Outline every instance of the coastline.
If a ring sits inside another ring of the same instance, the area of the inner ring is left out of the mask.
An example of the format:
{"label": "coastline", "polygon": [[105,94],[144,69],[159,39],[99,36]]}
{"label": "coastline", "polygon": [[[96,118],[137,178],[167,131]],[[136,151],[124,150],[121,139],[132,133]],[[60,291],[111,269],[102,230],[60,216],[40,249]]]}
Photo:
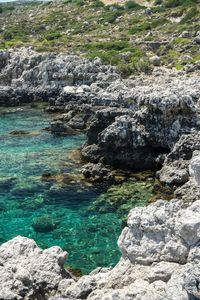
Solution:
{"label": "coastline", "polygon": [[[69,135],[81,130],[87,131],[87,143],[82,150],[82,157],[87,163],[82,172],[92,180],[96,177],[100,180],[112,180],[112,167],[119,166],[125,170],[140,171],[151,169],[158,170],[157,175],[160,181],[173,189],[176,199],[169,201],[159,200],[145,208],[134,208],[129,214],[128,225],[122,232],[118,242],[122,255],[119,264],[111,270],[101,268],[78,280],[64,270],[64,259],[67,255],[59,248],[43,250],[38,249],[34,242],[25,238],[18,237],[0,247],[0,258],[2,262],[2,272],[8,272],[11,284],[17,279],[17,283],[12,289],[9,282],[2,289],[1,299],[40,299],[96,299],[133,299],[137,296],[141,299],[191,299],[191,297],[200,297],[197,283],[200,275],[199,254],[200,205],[199,200],[200,192],[199,179],[200,175],[199,164],[200,159],[199,116],[199,96],[200,76],[195,74],[188,76],[161,68],[156,68],[150,77],[145,76],[131,80],[124,80],[114,67],[103,65],[99,59],[92,61],[70,56],[49,54],[39,55],[30,49],[23,49],[19,52],[9,53],[3,52],[1,57],[5,58],[0,85],[0,105],[12,104],[14,107],[27,101],[32,104],[38,99],[48,101],[48,112],[58,112],[62,115],[52,122],[50,129],[53,134]],[[11,270],[10,265],[23,266],[23,270]],[[14,73],[16,62],[21,67]],[[27,267],[26,277],[21,275]],[[40,263],[42,267],[36,272]]]}

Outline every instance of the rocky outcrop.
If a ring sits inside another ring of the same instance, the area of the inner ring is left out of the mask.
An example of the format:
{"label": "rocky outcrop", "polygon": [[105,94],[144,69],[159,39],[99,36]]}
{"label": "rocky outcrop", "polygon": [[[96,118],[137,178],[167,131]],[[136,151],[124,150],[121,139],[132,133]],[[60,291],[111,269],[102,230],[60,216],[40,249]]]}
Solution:
{"label": "rocky outcrop", "polygon": [[104,180],[113,181],[112,166],[124,169],[135,170],[154,169],[162,165],[162,169],[157,174],[161,182],[174,188],[175,199],[169,202],[160,200],[146,207],[139,207],[130,211],[127,224],[119,238],[118,244],[123,257],[114,269],[102,268],[95,270],[90,274],[77,279],[64,269],[66,254],[58,246],[45,250],[38,248],[34,241],[26,238],[18,237],[0,246],[0,298],[5,300],[26,299],[50,300],[67,299],[89,299],[98,300],[115,299],[126,300],[130,299],[175,300],[183,300],[200,299],[200,256],[199,252],[200,234],[200,165],[199,106],[200,94],[199,89],[200,77],[176,77],[177,74],[159,69],[153,72],[151,76],[124,80],[120,76],[115,68],[103,65],[98,58],[93,61],[72,56],[48,54],[37,54],[29,48],[21,52],[11,53],[2,52],[0,56],[0,105],[16,105],[37,100],[45,100],[49,102],[48,111],[55,112],[63,112],[52,123],[50,129],[54,134],[73,134],[80,130],[87,130],[87,142],[82,151],[82,159],[90,162],[82,168],[82,174],[92,182],[98,182]]}
{"label": "rocky outcrop", "polygon": [[182,135],[180,139],[178,141],[174,146],[171,152],[166,156],[162,169],[158,172],[158,176],[161,182],[165,183],[176,188],[178,186],[180,186],[186,183],[189,179],[189,164],[194,152],[200,150],[200,136],[199,132],[195,132],[197,133],[186,134],[188,135]]}
{"label": "rocky outcrop", "polygon": [[54,247],[44,250],[40,249],[33,240],[19,236],[5,243],[0,246],[0,298],[6,300],[17,299],[15,300],[26,299],[47,299],[52,292],[56,290],[59,283],[63,278],[71,278],[71,276],[68,272],[64,270],[64,263],[68,254],[62,251],[60,247]]}
{"label": "rocky outcrop", "polygon": [[[37,100],[42,100],[47,101],[51,99],[53,104],[60,106],[59,101],[67,101],[79,98],[84,96],[83,93],[85,91],[87,97],[87,85],[97,82],[107,85],[111,82],[118,79],[119,77],[115,67],[107,66],[103,65],[99,59],[93,60],[84,59],[74,56],[58,54],[40,54],[35,52],[31,48],[27,49],[21,49],[19,52],[10,50],[10,52],[0,52],[0,105],[15,105],[19,103],[27,102]],[[76,89],[71,86],[79,86],[81,85],[85,85],[86,89],[81,88]],[[16,93],[19,94],[18,102],[15,95]],[[56,102],[58,97],[62,97]]]}
{"label": "rocky outcrop", "polygon": [[[156,168],[163,162],[164,154],[169,153],[182,135],[193,131],[198,130],[198,121],[199,93],[198,86],[199,78],[193,79],[182,78],[178,80],[174,79],[177,85],[175,89],[171,82],[166,79],[159,86],[155,83],[148,86],[144,85],[151,82],[144,80],[143,86],[139,85],[139,80],[135,87],[129,90],[129,96],[132,95],[132,102],[128,102],[124,97],[124,102],[129,103],[128,109],[115,109],[113,108],[111,114],[109,109],[105,109],[97,113],[88,131],[88,146],[94,143],[99,150],[97,154],[98,158],[105,163],[124,168],[130,168],[140,170]],[[90,156],[84,148],[83,156],[90,160]],[[190,89],[189,84],[193,85],[194,89]],[[94,156],[92,153],[92,160],[94,163]],[[90,147],[86,148],[91,152]],[[129,80],[128,85],[132,85]]]}

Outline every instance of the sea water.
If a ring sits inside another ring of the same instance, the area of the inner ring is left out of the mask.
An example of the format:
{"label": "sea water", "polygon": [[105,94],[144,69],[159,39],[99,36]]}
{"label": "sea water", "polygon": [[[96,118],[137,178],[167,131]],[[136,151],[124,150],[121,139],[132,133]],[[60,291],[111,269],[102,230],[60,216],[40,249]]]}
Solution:
{"label": "sea water", "polygon": [[[70,254],[66,264],[73,268],[80,268],[85,274],[99,266],[114,266],[119,259],[120,255],[117,245],[117,239],[121,231],[121,220],[115,212],[109,212],[99,213],[99,211],[91,210],[91,206],[103,191],[100,187],[89,186],[77,183],[67,184],[63,187],[53,181],[42,181],[42,174],[64,174],[79,173],[80,165],[74,161],[70,160],[70,152],[82,146],[85,141],[84,135],[62,137],[53,135],[43,129],[49,126],[52,116],[37,109],[25,108],[16,111],[11,109],[6,112],[0,112],[0,244],[18,235],[34,239],[40,247],[45,248],[56,245],[60,246]],[[49,230],[35,231],[34,224],[43,218],[45,222],[50,220],[54,226]],[[30,134],[16,134],[20,130],[28,132]]]}

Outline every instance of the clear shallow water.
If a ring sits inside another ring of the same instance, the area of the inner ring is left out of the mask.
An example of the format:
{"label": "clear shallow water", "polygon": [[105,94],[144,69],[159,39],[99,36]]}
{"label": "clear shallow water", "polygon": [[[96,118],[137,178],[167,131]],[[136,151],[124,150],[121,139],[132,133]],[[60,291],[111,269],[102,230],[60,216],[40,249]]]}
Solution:
{"label": "clear shallow water", "polygon": [[[121,222],[117,214],[113,212],[109,212],[99,213],[99,210],[91,209],[92,205],[103,191],[93,187],[75,183],[71,184],[61,185],[51,181],[45,182],[41,180],[41,175],[45,173],[57,174],[70,173],[78,173],[79,167],[78,163],[70,160],[69,155],[72,150],[80,147],[85,140],[85,136],[63,137],[55,137],[42,129],[48,126],[51,116],[48,115],[35,109],[25,109],[24,111],[20,111],[13,113],[0,114],[0,244],[19,234],[28,237],[33,238],[40,246],[44,248],[55,245],[58,245],[69,252],[69,258],[67,264],[74,268],[81,268],[86,273],[98,266],[108,266],[115,265],[120,256],[117,246],[117,239],[121,230]],[[42,216],[42,226],[46,222],[51,228],[46,230],[42,229],[43,232],[39,232],[34,229],[34,224],[38,222]],[[33,132],[33,135],[13,136],[8,134],[15,130],[27,130]]]}

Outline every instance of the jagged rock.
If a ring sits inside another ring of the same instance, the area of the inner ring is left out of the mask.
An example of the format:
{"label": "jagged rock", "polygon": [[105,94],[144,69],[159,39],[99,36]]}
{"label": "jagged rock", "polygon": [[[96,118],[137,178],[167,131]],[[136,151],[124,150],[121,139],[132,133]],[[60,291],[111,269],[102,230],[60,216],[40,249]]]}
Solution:
{"label": "jagged rock", "polygon": [[58,120],[58,121],[51,122],[51,125],[50,129],[53,134],[62,135],[72,135],[76,134],[74,130],[68,125],[64,123],[63,122]]}
{"label": "jagged rock", "polygon": [[200,150],[200,138],[199,132],[194,133],[185,135],[182,135],[178,142],[175,144],[172,150],[166,157],[162,168],[157,174],[158,175],[161,182],[166,183],[171,186],[179,186],[185,184],[189,179],[189,166],[190,160],[192,157],[194,151]]}
{"label": "jagged rock", "polygon": [[89,163],[83,166],[81,171],[85,178],[93,182],[101,182],[104,180],[109,181],[113,181],[114,179],[110,169],[103,165],[104,164],[99,163],[97,164]]}
{"label": "jagged rock", "polygon": [[71,118],[69,122],[68,123],[69,126],[74,129],[80,129],[80,130],[85,128],[86,125],[83,118],[80,116],[76,116],[72,118]]}
{"label": "jagged rock", "polygon": [[123,230],[119,240],[119,245],[123,256],[117,265],[112,269],[99,268],[88,275],[76,279],[64,270],[64,262],[66,254],[58,247],[53,247],[44,251],[37,247],[34,241],[26,238],[18,237],[0,246],[0,274],[0,298],[5,299],[47,299],[51,300],[66,299],[70,300],[79,299],[101,300],[114,299],[126,300],[130,299],[175,300],[182,300],[199,299],[200,259],[199,243],[200,239],[200,200],[185,209],[183,201],[173,200],[169,202],[159,200],[145,208],[135,208],[129,213],[128,227]]}
{"label": "jagged rock", "polygon": [[[173,78],[173,80],[166,77],[164,82],[159,79],[160,74],[155,74],[157,83],[152,84],[149,79],[140,79],[133,81],[126,81],[127,87],[121,88],[121,97],[124,103],[129,104],[129,108],[123,108],[120,113],[120,108],[113,108],[109,111],[106,109],[97,113],[93,119],[87,135],[88,139],[86,147],[90,144],[96,144],[99,150],[97,162],[100,157],[105,163],[124,168],[130,168],[140,170],[151,168],[157,168],[159,165],[159,158],[160,154],[167,154],[172,150],[175,144],[183,134],[192,132],[198,125],[198,105],[200,96],[197,83],[199,79],[195,78],[191,79],[182,78],[182,80]],[[179,182],[186,180],[186,173],[180,176]],[[114,83],[112,83],[112,88],[106,89],[117,94],[114,88]],[[129,90],[129,99],[127,96],[126,90],[128,86],[132,86]],[[194,88],[193,91],[188,84],[192,84]],[[84,153],[89,158],[85,148]],[[173,86],[176,80],[176,88]],[[92,162],[95,161],[94,156]]]}
{"label": "jagged rock", "polygon": [[187,208],[183,208],[181,201],[174,200],[170,202],[160,201],[145,208],[135,208],[129,213],[128,228],[123,230],[119,242],[123,257],[113,269],[98,269],[87,276],[84,276],[77,282],[67,280],[61,281],[56,296],[51,298],[51,300],[60,299],[83,299],[98,300],[117,299],[124,300],[131,299],[172,300],[182,300],[199,299],[200,295],[199,293],[200,263],[200,254],[198,245],[200,238],[199,233],[200,221],[200,201],[197,201]]}
{"label": "jagged rock", "polygon": [[133,263],[135,262],[145,264],[149,264],[155,261],[171,261],[181,263],[185,263],[187,258],[188,249],[188,245],[181,240],[174,226],[177,210],[179,210],[182,205],[178,202],[172,201],[169,203],[165,201],[158,201],[153,205],[149,206],[146,208],[136,208],[129,213],[128,226],[123,230],[118,242],[120,248],[122,252],[123,257],[128,259]]}
{"label": "jagged rock", "polygon": [[198,151],[196,151],[193,153],[193,157],[191,161],[190,162],[189,171],[190,169],[190,174],[194,179],[196,184],[199,185],[200,185],[200,152]]}
{"label": "jagged rock", "polygon": [[[27,95],[32,96],[32,99],[41,99],[46,101],[50,100],[52,96],[57,98],[61,94],[69,100],[76,95],[80,96],[90,91],[89,85],[95,82],[104,82],[107,84],[120,78],[115,67],[103,65],[99,60],[98,64],[94,61],[73,56],[60,54],[42,54],[34,52],[31,48],[27,49],[24,48],[19,51],[1,52],[0,55],[0,86],[7,86],[14,90],[19,89],[20,100],[24,102],[29,102],[25,94],[23,95],[22,91],[25,90]],[[0,105],[8,105],[13,102],[15,98],[12,95],[12,93],[7,93],[5,98],[5,90],[1,87],[0,90]]]}
{"label": "jagged rock", "polygon": [[70,278],[71,276],[68,272],[64,270],[64,263],[68,254],[62,251],[60,247],[54,247],[44,250],[40,249],[33,240],[19,236],[0,246],[0,298],[5,300],[26,299],[46,299],[48,293],[52,293],[52,290],[56,290],[59,283],[63,278]]}
{"label": "jagged rock", "polygon": [[200,35],[198,36],[196,36],[193,41],[197,44],[199,45],[200,43]]}

